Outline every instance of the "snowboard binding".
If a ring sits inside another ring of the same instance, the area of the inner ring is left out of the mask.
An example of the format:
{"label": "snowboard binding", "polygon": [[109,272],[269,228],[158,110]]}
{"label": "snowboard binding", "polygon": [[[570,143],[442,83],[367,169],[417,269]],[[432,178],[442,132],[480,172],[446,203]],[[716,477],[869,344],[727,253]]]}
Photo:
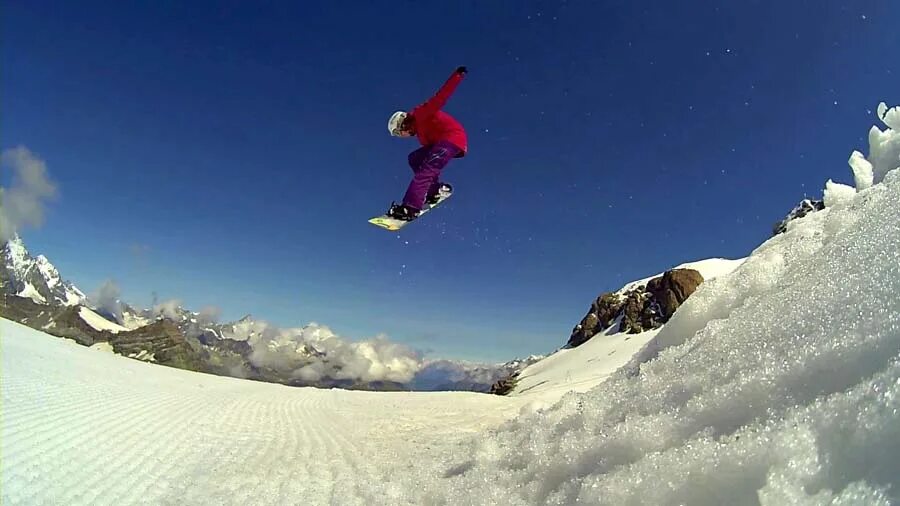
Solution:
{"label": "snowboard binding", "polygon": [[393,202],[387,214],[385,215],[391,218],[403,221],[411,221],[417,217],[420,212],[403,204],[397,204]]}

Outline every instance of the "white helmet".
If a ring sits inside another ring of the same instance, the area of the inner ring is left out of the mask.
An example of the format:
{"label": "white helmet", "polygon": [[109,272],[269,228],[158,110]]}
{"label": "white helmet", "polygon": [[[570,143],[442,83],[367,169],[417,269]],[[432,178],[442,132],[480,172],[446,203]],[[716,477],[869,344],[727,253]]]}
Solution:
{"label": "white helmet", "polygon": [[401,136],[400,133],[404,120],[407,118],[407,113],[403,111],[396,111],[390,118],[388,124],[388,130],[392,136]]}

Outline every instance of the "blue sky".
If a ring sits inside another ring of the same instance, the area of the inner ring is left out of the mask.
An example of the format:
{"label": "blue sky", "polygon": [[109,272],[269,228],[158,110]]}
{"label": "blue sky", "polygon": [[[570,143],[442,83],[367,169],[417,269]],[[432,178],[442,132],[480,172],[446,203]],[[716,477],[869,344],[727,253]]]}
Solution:
{"label": "blue sky", "polygon": [[[182,300],[187,307],[218,306],[226,320],[248,313],[287,327],[316,321],[353,340],[384,334],[437,356],[497,360],[550,351],[563,344],[596,295],[683,262],[707,257],[742,257],[769,236],[772,225],[805,195],[819,196],[825,179],[850,180],[846,160],[852,149],[867,149],[864,139],[878,101],[900,103],[899,4],[881,1],[687,2],[115,2],[3,2],[0,148],[24,145],[44,160],[61,193],[48,208],[44,227],[22,233],[31,251],[46,254],[66,276],[88,292],[113,278],[127,301],[146,306],[153,298]],[[429,97],[458,64],[471,71],[445,108],[468,128],[470,156],[450,163],[443,176],[458,192],[444,206],[395,235],[365,222],[401,197],[410,176],[405,157],[417,142],[388,137],[385,121],[393,110],[411,108]]]}

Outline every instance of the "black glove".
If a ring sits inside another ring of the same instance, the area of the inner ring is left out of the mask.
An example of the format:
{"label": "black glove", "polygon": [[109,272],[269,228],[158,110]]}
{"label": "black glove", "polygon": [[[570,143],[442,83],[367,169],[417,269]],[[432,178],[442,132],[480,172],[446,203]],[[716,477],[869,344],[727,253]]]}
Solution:
{"label": "black glove", "polygon": [[464,66],[460,66],[454,71],[458,74],[464,75],[467,74],[467,68]]}

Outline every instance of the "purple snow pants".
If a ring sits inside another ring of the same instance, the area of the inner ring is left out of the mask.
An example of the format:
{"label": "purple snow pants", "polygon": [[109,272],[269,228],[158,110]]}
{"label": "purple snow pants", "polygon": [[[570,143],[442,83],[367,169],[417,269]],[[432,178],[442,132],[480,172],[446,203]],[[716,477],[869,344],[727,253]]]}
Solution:
{"label": "purple snow pants", "polygon": [[427,196],[436,194],[440,186],[440,173],[449,162],[453,158],[460,154],[461,150],[451,142],[445,141],[440,141],[413,151],[408,158],[409,164],[414,172],[414,176],[403,199],[403,204],[418,211],[422,209]]}

